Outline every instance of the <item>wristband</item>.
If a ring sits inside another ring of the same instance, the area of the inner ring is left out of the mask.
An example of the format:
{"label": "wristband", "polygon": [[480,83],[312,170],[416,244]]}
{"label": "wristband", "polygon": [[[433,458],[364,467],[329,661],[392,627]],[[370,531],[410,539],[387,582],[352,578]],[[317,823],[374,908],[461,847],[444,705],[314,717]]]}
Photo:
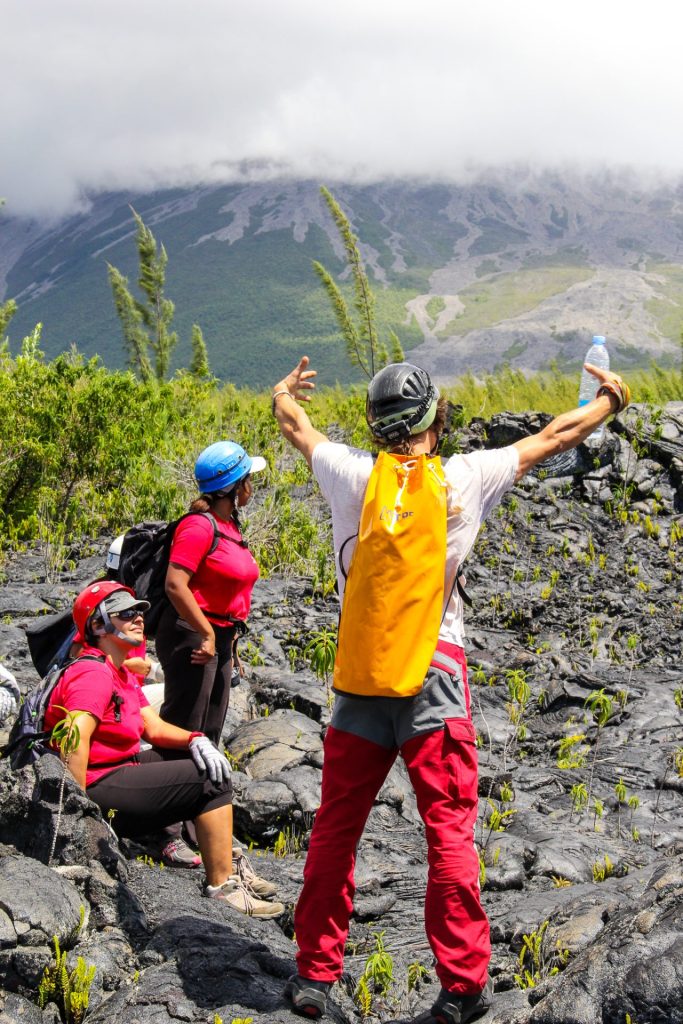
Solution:
{"label": "wristband", "polygon": [[618,377],[612,380],[604,383],[598,388],[596,398],[602,395],[613,396],[617,399],[618,405],[615,411],[617,413],[621,412],[629,405],[631,398],[631,393],[628,384]]}
{"label": "wristband", "polygon": [[198,731],[194,731],[190,733],[188,741],[188,748],[194,739],[206,736],[203,732]]}
{"label": "wristband", "polygon": [[288,389],[282,389],[276,392],[272,395],[271,410],[274,417],[276,414],[275,410],[276,408],[276,400],[279,396],[283,395],[287,395],[292,398],[295,398],[291,394]]}

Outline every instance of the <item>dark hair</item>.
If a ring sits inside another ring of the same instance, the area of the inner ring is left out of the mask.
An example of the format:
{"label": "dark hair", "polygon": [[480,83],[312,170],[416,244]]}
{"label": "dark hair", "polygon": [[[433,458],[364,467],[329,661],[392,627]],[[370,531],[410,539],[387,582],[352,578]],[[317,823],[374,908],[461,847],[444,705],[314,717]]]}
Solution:
{"label": "dark hair", "polygon": [[213,512],[213,507],[218,500],[226,497],[231,499],[235,503],[230,517],[239,529],[240,523],[237,505],[235,501],[236,491],[247,477],[244,477],[228,491],[218,491],[207,494],[203,493],[190,503],[189,510],[192,513],[202,513]]}
{"label": "dark hair", "polygon": [[[426,430],[435,430],[437,437],[437,443],[440,438],[445,428],[448,419],[449,405],[449,400],[442,396],[437,401],[437,406],[434,419],[432,423]],[[378,447],[394,451],[398,454],[405,455],[411,455],[417,434],[407,438],[398,444],[392,444],[385,442],[373,437]]]}

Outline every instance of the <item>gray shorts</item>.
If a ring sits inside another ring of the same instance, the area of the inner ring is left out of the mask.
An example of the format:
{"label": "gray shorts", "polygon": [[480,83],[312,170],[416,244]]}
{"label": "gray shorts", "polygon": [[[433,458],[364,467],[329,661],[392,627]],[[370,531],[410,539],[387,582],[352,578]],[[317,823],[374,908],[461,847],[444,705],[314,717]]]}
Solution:
{"label": "gray shorts", "polygon": [[444,719],[470,718],[469,707],[470,703],[466,679],[460,666],[455,663],[453,675],[437,667],[430,666],[421,691],[413,697],[363,697],[337,693],[331,723],[335,729],[351,733],[388,749],[402,747],[404,743],[416,736],[443,728]]}

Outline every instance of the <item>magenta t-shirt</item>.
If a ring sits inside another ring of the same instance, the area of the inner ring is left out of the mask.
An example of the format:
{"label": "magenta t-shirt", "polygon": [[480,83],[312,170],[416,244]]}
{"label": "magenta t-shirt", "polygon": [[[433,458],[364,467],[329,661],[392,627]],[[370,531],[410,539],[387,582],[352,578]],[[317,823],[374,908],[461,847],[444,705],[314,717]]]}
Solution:
{"label": "magenta t-shirt", "polygon": [[[135,675],[124,668],[117,669],[109,659],[99,662],[83,658],[83,654],[102,657],[98,649],[86,645],[76,662],[68,667],[52,693],[45,717],[45,730],[51,730],[65,715],[64,710],[87,712],[97,719],[98,723],[92,736],[86,778],[87,787],[113,769],[111,762],[121,761],[138,753],[144,728],[141,710],[149,704]],[[115,702],[112,698],[115,694],[121,699]],[[103,764],[110,766],[97,768]]]}
{"label": "magenta t-shirt", "polygon": [[253,587],[259,575],[258,566],[250,551],[241,544],[242,537],[234,522],[215,517],[219,532],[227,536],[220,537],[215,551],[208,555],[214,536],[212,524],[204,515],[197,514],[188,517],[181,521],[175,531],[170,553],[170,562],[185,568],[193,574],[189,582],[189,587],[201,609],[209,620],[219,625],[225,625],[224,615],[245,621],[249,613]]}

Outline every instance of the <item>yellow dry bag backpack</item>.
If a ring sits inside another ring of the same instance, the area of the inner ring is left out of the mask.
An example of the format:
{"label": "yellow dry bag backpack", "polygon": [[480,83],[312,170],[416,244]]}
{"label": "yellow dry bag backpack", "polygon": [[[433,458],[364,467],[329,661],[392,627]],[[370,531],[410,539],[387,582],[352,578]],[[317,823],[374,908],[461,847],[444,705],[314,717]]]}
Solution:
{"label": "yellow dry bag backpack", "polygon": [[366,696],[410,697],[419,692],[436,647],[442,617],[446,555],[447,488],[440,457],[398,455],[380,452],[366,487],[357,540],[345,586],[333,687],[338,692]]}

